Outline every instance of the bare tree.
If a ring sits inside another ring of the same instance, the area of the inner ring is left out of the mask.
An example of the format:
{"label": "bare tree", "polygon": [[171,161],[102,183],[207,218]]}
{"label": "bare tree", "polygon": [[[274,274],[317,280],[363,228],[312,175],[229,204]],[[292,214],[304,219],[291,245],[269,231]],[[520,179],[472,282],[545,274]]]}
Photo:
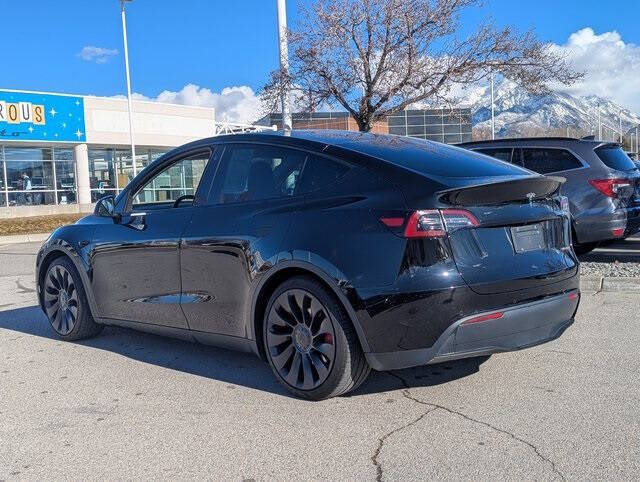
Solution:
{"label": "bare tree", "polygon": [[549,45],[541,43],[532,31],[520,33],[511,27],[498,29],[488,20],[473,33],[463,38],[459,36],[461,12],[467,8],[481,5],[482,0],[316,0],[310,8],[301,7],[302,17],[296,29],[289,32],[291,55],[289,75],[274,70],[262,93],[266,107],[273,109],[283,88],[292,91],[296,107],[312,111],[323,104],[340,105],[352,115],[361,131],[369,131],[375,122],[390,114],[404,109],[416,103],[451,101],[451,89],[457,85],[468,85],[484,79],[492,72],[498,72],[534,92],[543,92],[551,81],[569,84],[582,77],[581,73],[574,72],[563,58]]}

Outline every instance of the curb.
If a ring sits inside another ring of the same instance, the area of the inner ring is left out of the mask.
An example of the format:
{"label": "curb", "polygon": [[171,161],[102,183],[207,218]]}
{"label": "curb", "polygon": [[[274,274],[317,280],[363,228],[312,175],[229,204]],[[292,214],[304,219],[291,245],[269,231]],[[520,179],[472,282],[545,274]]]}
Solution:
{"label": "curb", "polygon": [[26,234],[20,235],[0,236],[0,245],[11,244],[18,244],[36,242],[42,242],[46,240],[50,235],[50,233],[40,233],[36,234]]}
{"label": "curb", "polygon": [[640,278],[628,277],[581,277],[580,282],[580,290],[586,292],[619,292],[640,293]]}

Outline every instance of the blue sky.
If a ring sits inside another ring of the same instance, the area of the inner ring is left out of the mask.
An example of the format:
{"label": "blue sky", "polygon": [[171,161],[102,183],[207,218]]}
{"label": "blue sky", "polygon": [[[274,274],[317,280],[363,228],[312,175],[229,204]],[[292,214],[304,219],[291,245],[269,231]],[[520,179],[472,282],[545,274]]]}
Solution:
{"label": "blue sky", "polygon": [[[256,90],[263,84],[269,71],[277,66],[276,17],[275,0],[135,0],[127,5],[127,14],[133,91],[154,98],[163,91],[179,92],[186,84],[194,84],[216,93],[226,87],[243,86]],[[24,89],[102,95],[123,94],[125,90],[119,4],[118,0],[3,1],[3,69],[0,88]],[[462,18],[465,30],[471,30],[484,18],[491,15],[498,25],[512,24],[522,29],[535,28],[541,39],[563,46],[572,33],[590,26],[595,35],[616,31],[625,44],[640,45],[640,0],[621,0],[610,2],[587,0],[542,0],[532,1],[486,0],[486,7],[468,10]],[[298,1],[288,0],[289,25],[295,25]],[[104,49],[102,56],[78,55],[87,45]]]}

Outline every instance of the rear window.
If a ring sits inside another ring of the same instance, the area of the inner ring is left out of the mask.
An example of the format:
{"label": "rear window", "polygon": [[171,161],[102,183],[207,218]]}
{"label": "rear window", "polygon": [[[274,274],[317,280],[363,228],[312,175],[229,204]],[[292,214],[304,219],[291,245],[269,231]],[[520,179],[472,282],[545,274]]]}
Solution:
{"label": "rear window", "polygon": [[507,162],[511,162],[512,148],[495,148],[491,149],[477,149],[476,151],[481,153],[498,159]]}
{"label": "rear window", "polygon": [[635,164],[627,154],[620,147],[614,146],[605,146],[596,149],[595,152],[602,162],[608,167],[615,170],[626,171],[637,168]]}
{"label": "rear window", "polygon": [[541,174],[564,171],[582,167],[581,162],[569,151],[562,149],[526,148],[522,148],[521,153],[522,165],[528,169]]}
{"label": "rear window", "polygon": [[349,166],[342,163],[330,160],[329,159],[313,155],[309,155],[302,173],[298,191],[300,193],[307,193],[331,184],[344,175],[349,170]]}

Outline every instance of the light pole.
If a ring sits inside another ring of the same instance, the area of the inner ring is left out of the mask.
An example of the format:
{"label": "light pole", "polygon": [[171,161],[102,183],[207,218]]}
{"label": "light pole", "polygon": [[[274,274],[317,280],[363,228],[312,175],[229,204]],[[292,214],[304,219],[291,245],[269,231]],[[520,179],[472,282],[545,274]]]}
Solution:
{"label": "light pole", "polygon": [[620,110],[619,115],[619,126],[620,138],[620,142],[624,149],[624,141],[622,127],[622,121],[621,117],[622,113],[622,110]]}
{"label": "light pole", "polygon": [[133,119],[133,114],[131,93],[130,78],[128,52],[127,32],[126,25],[125,2],[130,2],[133,0],[120,0],[123,37],[126,79],[127,89],[128,109],[129,125],[132,161],[133,174],[134,178],[137,174],[136,159],[134,138]]}
{"label": "light pole", "polygon": [[[280,64],[281,74],[287,79],[289,70],[288,53],[287,28],[286,17],[286,0],[276,0],[277,4],[278,36]],[[283,128],[284,131],[292,131],[292,124],[289,100],[289,94],[287,86],[281,91],[281,104]]]}
{"label": "light pole", "polygon": [[491,78],[491,124],[492,140],[495,139],[495,130],[494,109],[494,74],[492,71]]}

